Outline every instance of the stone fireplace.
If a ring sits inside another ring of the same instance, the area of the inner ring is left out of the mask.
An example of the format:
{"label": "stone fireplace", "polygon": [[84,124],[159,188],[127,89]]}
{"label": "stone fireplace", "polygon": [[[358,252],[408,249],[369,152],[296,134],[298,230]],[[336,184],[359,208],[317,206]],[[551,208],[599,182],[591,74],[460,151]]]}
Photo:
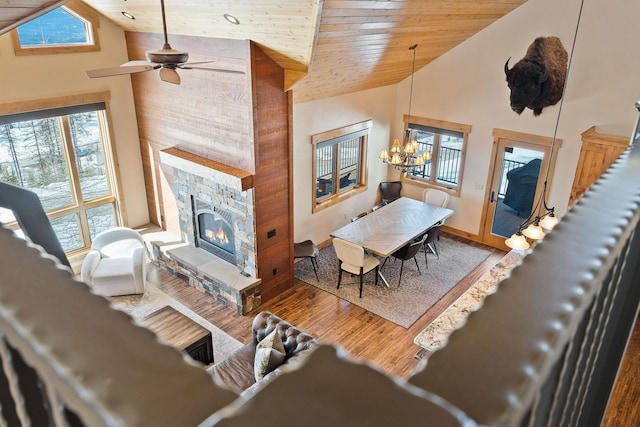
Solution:
{"label": "stone fireplace", "polygon": [[191,285],[214,297],[218,301],[241,314],[245,314],[260,305],[260,279],[256,278],[256,230],[254,218],[254,205],[251,175],[174,147],[161,151],[161,164],[175,199],[181,244],[165,246],[154,245],[154,255],[165,269],[185,279]]}

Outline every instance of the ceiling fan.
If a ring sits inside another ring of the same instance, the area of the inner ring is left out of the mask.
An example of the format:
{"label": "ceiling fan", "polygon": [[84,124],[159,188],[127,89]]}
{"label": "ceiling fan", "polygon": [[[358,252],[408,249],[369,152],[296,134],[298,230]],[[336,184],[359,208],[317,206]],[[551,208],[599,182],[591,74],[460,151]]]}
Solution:
{"label": "ceiling fan", "polygon": [[118,67],[114,67],[90,70],[86,71],[87,77],[92,78],[106,77],[143,72],[153,70],[160,69],[159,76],[163,81],[179,85],[181,81],[180,77],[176,69],[195,69],[240,74],[245,74],[241,71],[193,66],[213,62],[213,61],[196,62],[188,63],[188,52],[176,50],[169,46],[166,25],[166,21],[164,5],[164,0],[161,0],[161,5],[164,39],[163,49],[147,51],[145,53],[147,61],[130,61]]}

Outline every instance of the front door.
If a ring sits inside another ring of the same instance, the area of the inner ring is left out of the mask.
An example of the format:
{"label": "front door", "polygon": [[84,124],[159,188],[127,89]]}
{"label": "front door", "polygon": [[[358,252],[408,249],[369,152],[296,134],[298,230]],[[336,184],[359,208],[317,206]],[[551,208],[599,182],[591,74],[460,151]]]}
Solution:
{"label": "front door", "polygon": [[494,134],[494,140],[491,164],[485,202],[483,208],[483,227],[481,231],[481,236],[483,243],[499,248],[509,250],[504,241],[517,231],[522,223],[535,216],[540,200],[540,196],[547,173],[548,160],[551,149],[551,139],[543,137],[495,129]]}

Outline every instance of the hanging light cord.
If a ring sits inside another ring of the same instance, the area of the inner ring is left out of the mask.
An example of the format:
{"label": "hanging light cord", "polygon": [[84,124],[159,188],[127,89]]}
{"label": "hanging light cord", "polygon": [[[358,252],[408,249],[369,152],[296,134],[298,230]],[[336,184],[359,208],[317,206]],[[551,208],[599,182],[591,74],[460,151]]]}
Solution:
{"label": "hanging light cord", "polygon": [[418,45],[415,44],[411,46],[410,45],[409,50],[413,50],[413,56],[412,69],[410,87],[409,105],[408,109],[407,122],[407,128],[405,134],[405,143],[408,141],[410,133],[409,125],[410,123],[412,102],[413,84],[415,68],[416,50]]}
{"label": "hanging light cord", "polygon": [[[549,208],[546,201],[546,192],[548,183],[548,179],[551,168],[551,164],[554,153],[554,149],[556,141],[556,137],[567,87],[568,83],[570,70],[579,28],[584,4],[584,0],[581,0],[580,8],[577,21],[570,53],[565,80],[564,84],[554,131],[549,158],[549,159],[542,190],[542,196],[532,212],[537,212],[537,218],[539,219],[542,206],[547,212],[555,210],[553,207]],[[531,215],[524,224],[529,223]],[[525,228],[522,225],[521,228]]]}

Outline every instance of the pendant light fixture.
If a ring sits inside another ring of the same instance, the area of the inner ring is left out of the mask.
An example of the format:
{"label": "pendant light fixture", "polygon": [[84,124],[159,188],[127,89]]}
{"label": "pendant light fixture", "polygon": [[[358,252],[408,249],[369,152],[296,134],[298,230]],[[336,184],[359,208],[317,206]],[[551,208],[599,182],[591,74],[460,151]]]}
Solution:
{"label": "pendant light fixture", "polygon": [[408,114],[407,126],[402,144],[399,138],[394,139],[390,149],[383,148],[380,153],[379,157],[383,162],[388,164],[403,173],[407,173],[408,170],[412,168],[425,165],[426,161],[431,159],[431,155],[429,151],[419,152],[419,145],[416,139],[411,139],[411,132],[408,126],[410,122],[413,86],[415,67],[416,51],[417,43],[408,48],[413,51],[413,57]]}

